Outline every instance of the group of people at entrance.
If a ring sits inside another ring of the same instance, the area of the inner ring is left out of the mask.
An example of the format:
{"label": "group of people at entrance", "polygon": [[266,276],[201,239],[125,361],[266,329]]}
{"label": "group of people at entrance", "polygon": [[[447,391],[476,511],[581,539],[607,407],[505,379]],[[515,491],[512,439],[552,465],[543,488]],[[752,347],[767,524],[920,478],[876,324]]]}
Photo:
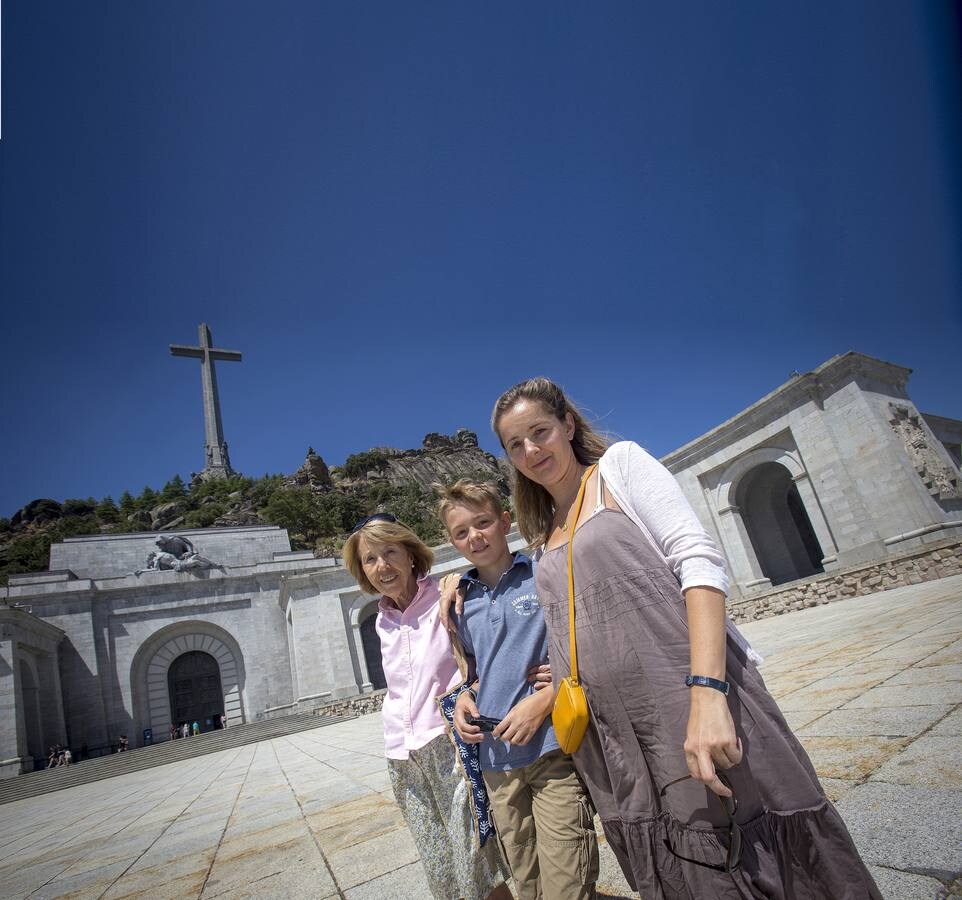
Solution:
{"label": "group of people at entrance", "polygon": [[[433,554],[407,527],[385,512],[360,520],[344,547],[344,561],[365,592],[381,595],[376,624],[387,688],[383,709],[385,749],[393,792],[416,842],[435,898],[507,898],[509,873],[519,898],[593,898],[599,863],[594,811],[629,883],[646,900],[777,898],[787,900],[856,900],[881,897],[834,806],[826,798],[812,766],[765,687],[751,649],[724,614],[728,584],[722,558],[669,472],[634,442],[606,443],[555,383],[537,378],[508,389],[496,404],[491,422],[513,468],[513,498],[518,527],[534,552],[511,553],[506,539],[512,522],[495,487],[464,479],[442,490],[438,513],[452,543],[475,567],[441,585],[430,574]],[[580,743],[552,727],[559,692],[581,684],[587,697],[589,721]]]}
{"label": "group of people at entrance", "polygon": [[[179,724],[170,723],[169,728],[169,739],[174,740],[180,738],[185,738],[201,734],[201,727],[199,721],[196,720],[192,723],[186,721]],[[211,719],[204,720],[209,727],[212,722],[221,729],[227,729],[228,725],[226,715],[222,714]]]}

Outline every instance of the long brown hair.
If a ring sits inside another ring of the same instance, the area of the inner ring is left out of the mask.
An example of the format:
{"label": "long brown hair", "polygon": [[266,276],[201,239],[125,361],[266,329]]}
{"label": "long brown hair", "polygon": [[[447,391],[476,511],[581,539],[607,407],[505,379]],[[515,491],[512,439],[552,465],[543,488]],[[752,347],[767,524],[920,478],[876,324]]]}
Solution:
{"label": "long brown hair", "polygon": [[[566,414],[570,413],[576,426],[570,443],[576,459],[583,465],[589,465],[598,461],[609,445],[608,441],[593,428],[587,419],[566,395],[561,387],[545,377],[537,377],[519,383],[504,392],[497,400],[491,417],[491,426],[504,447],[499,428],[500,419],[520,400],[536,401],[560,421],[564,421]],[[544,544],[551,532],[554,513],[554,502],[545,488],[524,476],[512,465],[512,493],[518,526],[523,536],[533,545]]]}

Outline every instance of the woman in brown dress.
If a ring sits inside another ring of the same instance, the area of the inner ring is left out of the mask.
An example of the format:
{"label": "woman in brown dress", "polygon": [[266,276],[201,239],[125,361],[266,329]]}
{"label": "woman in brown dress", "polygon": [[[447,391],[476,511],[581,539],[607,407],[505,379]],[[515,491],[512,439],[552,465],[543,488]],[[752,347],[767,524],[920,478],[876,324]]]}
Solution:
{"label": "woman in brown dress", "polygon": [[[491,422],[515,470],[514,496],[519,528],[528,540],[545,548],[535,576],[549,631],[551,668],[556,682],[569,673],[567,571],[568,536],[574,534],[575,621],[580,675],[589,700],[591,723],[574,759],[596,805],[608,839],[630,884],[645,898],[856,900],[881,897],[834,806],[825,797],[812,765],[766,689],[742,637],[726,618],[724,560],[700,524],[670,473],[636,444],[623,441],[608,448],[556,384],[535,378],[511,388],[497,401]],[[585,501],[577,522],[572,507],[586,474]]]}

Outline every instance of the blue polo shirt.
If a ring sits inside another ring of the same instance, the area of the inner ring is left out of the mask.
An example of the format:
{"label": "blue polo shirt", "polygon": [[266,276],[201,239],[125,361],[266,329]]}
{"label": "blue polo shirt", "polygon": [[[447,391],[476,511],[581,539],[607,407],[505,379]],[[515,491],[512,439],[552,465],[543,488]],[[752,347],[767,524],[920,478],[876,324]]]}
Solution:
{"label": "blue polo shirt", "polygon": [[[546,661],[548,652],[547,632],[535,584],[533,561],[523,553],[515,553],[512,565],[492,590],[479,579],[476,568],[463,575],[460,584],[465,590],[463,614],[457,620],[458,634],[467,654],[475,658],[479,685],[477,706],[482,715],[501,719],[520,701],[535,692],[527,678],[527,672],[533,666]],[[508,745],[487,733],[480,747],[481,769],[502,771],[526,766],[559,746],[548,716],[530,742],[523,746]]]}

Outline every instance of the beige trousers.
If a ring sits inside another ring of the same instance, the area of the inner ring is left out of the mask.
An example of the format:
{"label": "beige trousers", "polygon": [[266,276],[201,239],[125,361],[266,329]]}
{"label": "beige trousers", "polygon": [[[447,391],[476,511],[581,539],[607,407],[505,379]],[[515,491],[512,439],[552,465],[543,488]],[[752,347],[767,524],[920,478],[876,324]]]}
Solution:
{"label": "beige trousers", "polygon": [[514,879],[519,900],[585,900],[595,897],[595,885],[598,875],[598,848],[590,801],[569,757],[556,749],[525,767],[506,771],[484,771],[483,775],[489,795],[492,816]]}

